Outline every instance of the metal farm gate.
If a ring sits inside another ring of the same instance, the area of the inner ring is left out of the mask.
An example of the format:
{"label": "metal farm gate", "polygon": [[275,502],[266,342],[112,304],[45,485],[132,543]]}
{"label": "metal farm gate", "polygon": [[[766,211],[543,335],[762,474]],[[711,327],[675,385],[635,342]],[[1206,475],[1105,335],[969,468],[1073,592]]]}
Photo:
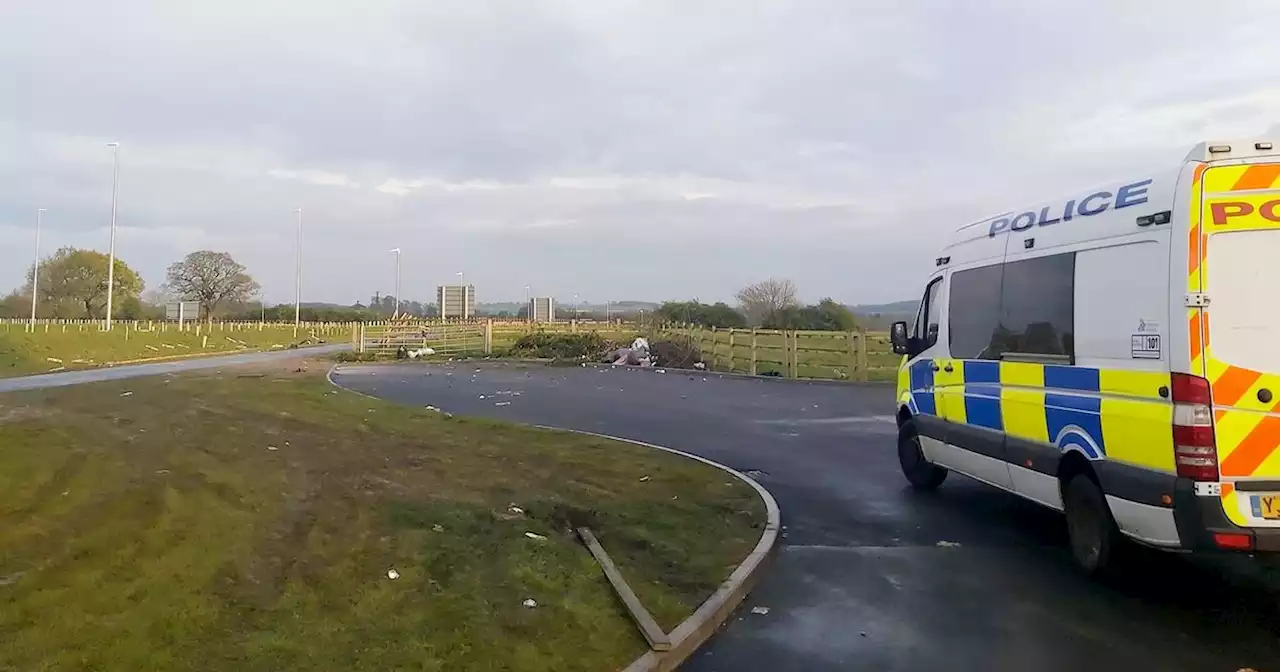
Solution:
{"label": "metal farm gate", "polygon": [[486,320],[461,322],[393,321],[362,324],[360,328],[358,342],[358,352],[394,356],[402,349],[417,352],[425,348],[433,350],[435,355],[458,356],[481,354],[490,354],[492,349],[492,323]]}

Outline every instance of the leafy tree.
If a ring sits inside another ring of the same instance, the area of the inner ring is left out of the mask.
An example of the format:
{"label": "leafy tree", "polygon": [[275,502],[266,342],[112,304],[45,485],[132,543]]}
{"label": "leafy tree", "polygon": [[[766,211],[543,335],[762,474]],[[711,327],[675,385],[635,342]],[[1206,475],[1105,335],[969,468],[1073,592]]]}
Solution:
{"label": "leafy tree", "polygon": [[[39,262],[39,314],[44,317],[67,318],[96,318],[105,316],[108,279],[108,255],[92,250],[64,247]],[[113,308],[131,305],[130,300],[136,300],[144,287],[143,279],[120,259],[116,257],[114,267]],[[29,269],[26,282],[20,293],[30,297],[34,269]],[[116,316],[123,316],[116,310]]]}
{"label": "leafy tree", "polygon": [[682,323],[721,328],[739,328],[747,326],[746,317],[725,303],[706,304],[696,301],[682,302],[665,302],[657,310],[655,314],[657,321],[665,323]]}
{"label": "leafy tree", "polygon": [[856,318],[849,309],[830,298],[824,298],[818,304],[800,307],[788,307],[779,311],[770,319],[765,322],[763,326],[772,329],[801,330],[851,331],[857,327]]}
{"label": "leafy tree", "polygon": [[211,321],[218,307],[226,302],[244,302],[259,292],[259,285],[247,273],[245,267],[234,260],[228,253],[203,250],[189,254],[183,260],[170,265],[167,271],[167,290],[187,300],[199,301],[205,319]]}
{"label": "leafy tree", "polygon": [[736,295],[742,311],[751,324],[761,325],[776,321],[780,311],[797,306],[797,288],[791,280],[771,278],[742,288]]}

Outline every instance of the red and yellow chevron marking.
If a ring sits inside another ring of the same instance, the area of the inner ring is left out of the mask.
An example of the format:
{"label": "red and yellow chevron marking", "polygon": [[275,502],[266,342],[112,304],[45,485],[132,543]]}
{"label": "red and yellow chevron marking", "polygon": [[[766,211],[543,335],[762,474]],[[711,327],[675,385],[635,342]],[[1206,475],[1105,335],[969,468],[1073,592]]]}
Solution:
{"label": "red and yellow chevron marking", "polygon": [[[1214,357],[1210,339],[1211,305],[1205,309],[1188,308],[1187,316],[1192,372],[1201,372],[1211,383],[1215,408],[1215,432],[1218,448],[1220,473],[1224,479],[1265,478],[1280,477],[1280,398],[1262,403],[1256,394],[1264,387],[1280,393],[1280,372],[1268,373],[1231,365]],[[1188,292],[1213,292],[1206,284],[1206,256],[1212,233],[1229,228],[1233,231],[1266,228],[1280,228],[1280,224],[1258,213],[1280,195],[1280,163],[1211,167],[1197,166],[1193,177],[1192,216],[1188,233]],[[1221,499],[1224,511],[1234,523],[1244,526],[1251,524],[1242,506],[1241,496],[1231,482],[1223,482]]]}
{"label": "red and yellow chevron marking", "polygon": [[1241,191],[1264,190],[1280,187],[1280,163],[1218,166],[1206,171],[1197,171],[1203,173],[1203,192],[1210,194]]}

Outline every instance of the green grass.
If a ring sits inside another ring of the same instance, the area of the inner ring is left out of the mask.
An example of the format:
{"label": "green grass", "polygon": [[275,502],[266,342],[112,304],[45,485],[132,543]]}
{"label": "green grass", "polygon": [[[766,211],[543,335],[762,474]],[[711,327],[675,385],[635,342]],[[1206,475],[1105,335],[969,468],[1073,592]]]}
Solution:
{"label": "green grass", "polygon": [[[592,527],[651,612],[667,630],[691,613],[747,554],[759,536],[764,510],[753,490],[711,467],[657,451],[591,437],[446,416],[431,411],[379,402],[332,389],[318,372],[295,373],[293,364],[212,374],[140,379],[0,396],[0,670],[617,670],[646,648],[593,559],[568,530],[581,524]],[[547,536],[547,541],[528,540],[525,531]]]}
{"label": "green grass", "polygon": [[0,324],[0,377],[89,368],[133,360],[278,348],[284,348],[308,338],[336,341],[349,341],[351,327],[301,328],[295,338],[293,326],[269,325],[261,329],[256,325],[235,326],[215,325],[211,330],[205,326],[178,331],[175,325],[154,324],[148,329],[145,322],[140,330],[133,323],[120,322],[108,332],[95,325],[38,325],[34,332],[28,332],[24,324]]}

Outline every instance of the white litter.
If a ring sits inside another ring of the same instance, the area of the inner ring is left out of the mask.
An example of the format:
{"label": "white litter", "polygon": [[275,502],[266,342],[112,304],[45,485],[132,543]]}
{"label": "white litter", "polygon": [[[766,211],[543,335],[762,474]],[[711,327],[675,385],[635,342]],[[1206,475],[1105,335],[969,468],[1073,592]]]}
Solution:
{"label": "white litter", "polygon": [[55,363],[63,363],[62,359],[50,357],[46,357],[46,361],[48,362]]}
{"label": "white litter", "polygon": [[695,369],[701,370],[705,370],[707,368],[706,367],[705,363],[701,362],[697,362],[693,365]]}
{"label": "white litter", "polygon": [[522,603],[524,607],[529,608],[533,608],[537,607],[536,601],[532,599],[525,599]]}
{"label": "white litter", "polygon": [[525,532],[525,536],[530,539],[539,541],[543,541],[547,540],[547,537],[531,532]]}
{"label": "white litter", "polygon": [[758,615],[767,615],[770,611],[769,607],[757,606],[752,608],[751,613]]}
{"label": "white litter", "polygon": [[400,576],[399,572],[393,568],[387,571],[387,577],[392,580],[398,579]]}
{"label": "white litter", "polygon": [[485,395],[479,395],[479,399],[483,400],[484,398],[485,400]]}
{"label": "white litter", "polygon": [[511,402],[507,401],[503,401],[501,402],[497,402],[493,405],[500,407],[503,406],[507,406],[511,405]]}
{"label": "white litter", "polygon": [[439,524],[435,524],[432,528],[434,532],[435,532],[439,533],[444,532],[444,528],[440,525]]}
{"label": "white litter", "polygon": [[941,547],[949,547],[947,548],[961,547],[961,544],[959,542],[947,541],[943,540],[936,543],[936,546]]}
{"label": "white litter", "polygon": [[650,476],[646,475],[644,476],[643,476],[639,479],[641,482],[645,482],[650,480]]}
{"label": "white litter", "polygon": [[440,409],[436,407],[429,405],[428,406],[424,406],[425,410],[436,412],[440,412]]}
{"label": "white litter", "polygon": [[275,446],[269,445],[267,448],[268,451],[275,451],[279,449]]}
{"label": "white litter", "polygon": [[120,394],[121,397],[128,397],[133,395],[133,392],[129,391],[127,391]]}
{"label": "white litter", "polygon": [[523,509],[513,504],[509,507],[508,511],[514,514],[521,515],[525,513]]}

